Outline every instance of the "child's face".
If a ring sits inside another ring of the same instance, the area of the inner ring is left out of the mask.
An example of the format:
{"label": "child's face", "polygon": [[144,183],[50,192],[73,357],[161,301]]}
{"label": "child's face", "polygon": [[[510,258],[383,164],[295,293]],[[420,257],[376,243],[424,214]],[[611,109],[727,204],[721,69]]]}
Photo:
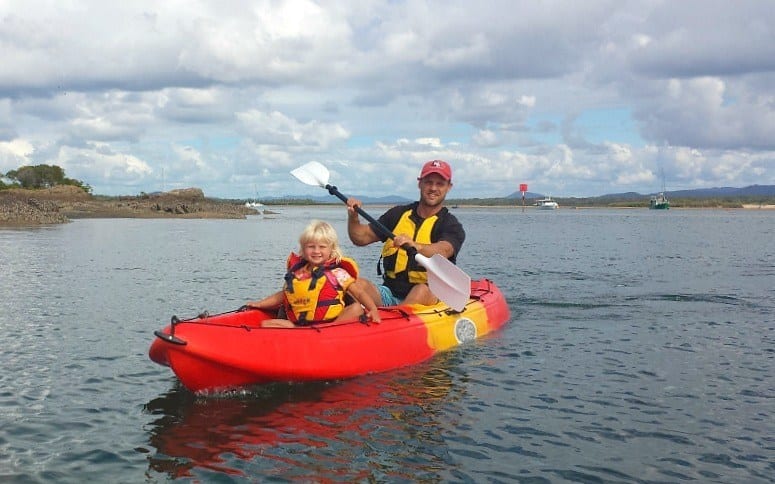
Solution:
{"label": "child's face", "polygon": [[313,264],[322,264],[331,258],[332,251],[332,247],[324,241],[309,241],[303,245],[303,258]]}

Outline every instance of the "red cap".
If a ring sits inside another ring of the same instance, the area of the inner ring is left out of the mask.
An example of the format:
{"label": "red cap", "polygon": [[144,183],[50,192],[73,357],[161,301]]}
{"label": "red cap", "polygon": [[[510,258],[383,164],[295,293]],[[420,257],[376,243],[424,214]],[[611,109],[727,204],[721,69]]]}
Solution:
{"label": "red cap", "polygon": [[425,177],[430,174],[435,173],[441,176],[446,180],[451,180],[452,176],[452,172],[451,168],[447,162],[440,160],[433,160],[425,163],[418,178],[421,179]]}

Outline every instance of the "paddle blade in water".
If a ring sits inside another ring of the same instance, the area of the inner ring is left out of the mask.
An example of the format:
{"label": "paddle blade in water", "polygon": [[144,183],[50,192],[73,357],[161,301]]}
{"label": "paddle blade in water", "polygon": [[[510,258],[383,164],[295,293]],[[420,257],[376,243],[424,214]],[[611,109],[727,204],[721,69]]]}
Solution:
{"label": "paddle blade in water", "polygon": [[430,258],[417,254],[414,259],[427,270],[428,278],[428,284],[432,293],[442,301],[457,311],[462,311],[470,297],[471,280],[469,275],[446,258],[439,254],[435,254]]}
{"label": "paddle blade in water", "polygon": [[330,174],[327,168],[319,162],[311,161],[291,171],[292,175],[303,183],[313,186],[327,187]]}

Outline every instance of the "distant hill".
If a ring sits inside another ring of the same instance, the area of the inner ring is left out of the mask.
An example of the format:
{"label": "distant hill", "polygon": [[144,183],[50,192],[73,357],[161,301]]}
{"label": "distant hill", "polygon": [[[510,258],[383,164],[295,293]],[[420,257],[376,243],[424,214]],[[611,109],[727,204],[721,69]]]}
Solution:
{"label": "distant hill", "polygon": [[[665,192],[668,198],[715,198],[736,197],[767,196],[771,197],[775,196],[775,185],[753,185],[741,188],[727,187],[719,187],[687,190],[667,191]],[[630,199],[635,200],[649,197],[656,193],[642,194],[635,192],[625,192],[623,193],[613,193],[590,198],[609,199],[626,200]],[[541,198],[545,195],[528,192],[525,198]],[[505,198],[521,198],[521,192],[516,191]]]}
{"label": "distant hill", "polygon": [[[527,191],[529,192],[525,192],[525,198],[528,199],[543,198],[546,196],[545,195],[532,192]],[[518,191],[507,196],[506,198],[513,199],[511,198],[520,199],[522,198],[522,192]]]}
{"label": "distant hill", "polygon": [[[380,197],[372,197],[364,195],[346,195],[360,200],[365,204],[375,205],[378,204],[392,205],[409,203],[413,201],[409,199],[395,195]],[[339,204],[343,203],[336,197],[331,195],[324,195],[320,196],[304,197],[303,198],[311,201],[315,203],[324,204]],[[298,196],[286,196],[284,197],[270,197],[262,198],[261,201],[280,201],[290,199],[298,199],[302,198]]]}
{"label": "distant hill", "polygon": [[[666,191],[667,197],[672,201],[678,199],[688,200],[693,199],[728,199],[752,197],[770,197],[775,198],[775,185],[754,185],[741,188],[722,187],[688,190]],[[564,197],[527,191],[524,198],[531,201],[549,196],[557,200],[562,205],[590,204],[594,205],[599,204],[609,205],[613,203],[638,204],[645,201],[647,203],[650,196],[656,193],[642,194],[635,192],[612,193],[598,196],[582,197]],[[291,201],[307,201],[317,204],[341,204],[340,199],[324,193],[320,195],[305,197],[295,196],[271,197],[261,198],[260,202],[282,204]],[[351,195],[368,205],[395,205],[409,203],[416,200],[394,195],[379,197],[374,197],[366,195]],[[492,204],[497,205],[509,200],[515,200],[518,205],[522,196],[521,192],[517,191],[505,197],[496,197],[460,199],[447,199],[450,204],[473,202],[487,205]]]}
{"label": "distant hill", "polygon": [[700,198],[723,197],[736,197],[759,196],[775,196],[775,185],[754,185],[742,188],[726,187],[689,190],[667,191],[668,196],[676,198]]}

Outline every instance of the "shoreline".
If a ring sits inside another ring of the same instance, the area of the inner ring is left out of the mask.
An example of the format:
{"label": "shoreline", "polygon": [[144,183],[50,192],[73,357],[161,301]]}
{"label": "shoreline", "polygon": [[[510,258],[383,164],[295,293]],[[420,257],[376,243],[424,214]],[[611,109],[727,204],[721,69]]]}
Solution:
{"label": "shoreline", "polygon": [[239,204],[206,198],[200,189],[193,188],[171,191],[158,194],[127,197],[95,197],[77,187],[69,186],[59,186],[51,188],[36,190],[12,189],[0,191],[0,227],[29,227],[67,223],[75,219],[92,218],[215,219],[244,219],[249,215],[259,214],[259,211]]}
{"label": "shoreline", "polygon": [[[260,215],[262,211],[237,202],[206,198],[200,189],[194,188],[183,189],[151,195],[108,197],[91,195],[75,186],[58,186],[51,188],[36,190],[12,189],[0,191],[0,227],[20,228],[67,223],[73,220],[89,218],[199,219],[246,219],[248,215]],[[681,210],[754,210],[775,211],[775,204],[765,203],[747,203],[732,207],[717,205],[677,207],[671,207],[670,211]],[[540,211],[535,205],[495,205],[458,203],[446,205],[452,211],[462,209],[492,209],[523,212]],[[557,210],[597,210],[604,209],[627,210],[649,210],[647,206],[605,206],[583,205],[579,206],[560,206]],[[380,204],[364,205],[376,209],[391,207],[396,204]],[[336,204],[311,204],[301,205],[291,204],[290,206],[317,206],[328,207]],[[275,213],[267,208],[263,213]]]}

